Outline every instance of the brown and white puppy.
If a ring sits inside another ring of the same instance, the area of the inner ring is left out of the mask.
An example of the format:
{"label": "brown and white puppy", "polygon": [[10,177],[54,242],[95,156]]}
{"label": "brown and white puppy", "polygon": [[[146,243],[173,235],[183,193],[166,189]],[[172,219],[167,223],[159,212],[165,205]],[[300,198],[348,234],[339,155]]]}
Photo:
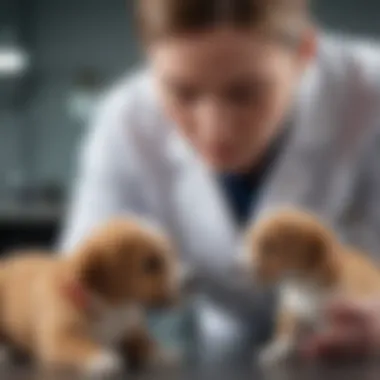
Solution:
{"label": "brown and white puppy", "polygon": [[271,286],[279,284],[280,294],[279,307],[276,320],[276,325],[273,340],[260,353],[259,361],[265,366],[271,366],[283,361],[293,354],[300,333],[305,329],[323,329],[323,310],[334,297],[341,297],[347,300],[354,300],[359,298],[375,296],[380,293],[380,271],[373,262],[365,255],[341,243],[332,231],[311,214],[301,211],[289,209],[283,209],[259,221],[249,230],[247,238],[248,254],[245,258],[246,265],[252,273],[257,283]]}
{"label": "brown and white puppy", "polygon": [[[86,374],[98,376],[111,375],[121,371],[126,359],[148,365],[159,364],[165,357],[149,336],[145,325],[143,312],[144,308],[169,307],[179,298],[179,268],[174,250],[168,240],[159,232],[143,227],[137,222],[130,220],[114,220],[99,228],[72,254],[65,257],[50,257],[41,253],[31,253],[6,259],[0,265],[0,340],[30,355],[44,368],[81,371]],[[169,356],[165,359],[175,359]]]}

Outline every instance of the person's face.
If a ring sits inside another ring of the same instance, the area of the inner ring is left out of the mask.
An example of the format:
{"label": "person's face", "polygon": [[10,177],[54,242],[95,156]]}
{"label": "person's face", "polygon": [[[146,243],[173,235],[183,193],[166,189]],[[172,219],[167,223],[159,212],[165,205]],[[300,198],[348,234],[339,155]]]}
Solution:
{"label": "person's face", "polygon": [[269,43],[250,32],[230,29],[223,29],[193,35],[170,38],[153,44],[147,52],[159,85],[160,92],[166,111],[176,124],[179,130],[207,164],[217,171],[239,171],[247,169],[263,151],[276,133],[287,113],[299,78],[310,55],[310,48],[307,54],[305,47],[294,48],[274,43]]}

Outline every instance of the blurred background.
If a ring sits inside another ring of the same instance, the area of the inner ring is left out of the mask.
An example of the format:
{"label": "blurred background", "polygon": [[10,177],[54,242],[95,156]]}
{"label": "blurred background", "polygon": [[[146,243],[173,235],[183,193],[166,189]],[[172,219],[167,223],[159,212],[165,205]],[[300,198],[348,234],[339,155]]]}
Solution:
{"label": "blurred background", "polygon": [[[114,81],[139,63],[141,56],[133,29],[133,0],[0,0],[0,251],[12,248],[34,245],[48,247],[55,241],[65,209],[65,200],[74,177],[78,144],[88,125],[88,118],[96,104],[97,97]],[[325,28],[365,36],[380,36],[380,2],[376,0],[315,0],[314,8],[316,17]]]}

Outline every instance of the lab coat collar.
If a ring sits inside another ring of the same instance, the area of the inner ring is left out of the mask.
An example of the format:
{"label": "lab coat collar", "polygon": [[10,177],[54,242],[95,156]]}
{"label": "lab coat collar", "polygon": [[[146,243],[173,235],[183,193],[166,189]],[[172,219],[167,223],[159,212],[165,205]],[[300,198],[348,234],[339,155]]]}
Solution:
{"label": "lab coat collar", "polygon": [[[276,208],[286,206],[307,206],[309,200],[310,188],[314,185],[310,178],[309,168],[307,164],[308,160],[306,156],[313,153],[308,148],[313,145],[317,146],[321,137],[318,134],[318,130],[311,131],[309,125],[310,109],[313,109],[313,94],[318,84],[319,76],[317,62],[314,62],[306,71],[299,86],[289,125],[290,131],[286,144],[283,148],[279,158],[273,168],[261,190],[261,197],[252,211],[250,220],[252,224],[260,217]],[[305,161],[301,158],[305,156]]]}
{"label": "lab coat collar", "polygon": [[193,247],[192,252],[199,259],[199,263],[206,265],[211,262],[210,255],[215,255],[214,265],[227,263],[226,257],[230,257],[236,246],[238,230],[238,226],[235,222],[231,212],[214,173],[204,164],[185,139],[174,129],[170,136],[168,148],[177,170],[176,176],[178,185],[181,189],[179,193],[183,195],[178,203],[179,211],[182,215],[187,215],[186,224],[182,229],[187,230],[186,245]]}
{"label": "lab coat collar", "polygon": [[172,159],[176,166],[180,168],[188,167],[194,163],[197,159],[197,154],[186,139],[182,136],[175,125],[171,125],[169,129],[168,138],[168,148],[169,158]]}

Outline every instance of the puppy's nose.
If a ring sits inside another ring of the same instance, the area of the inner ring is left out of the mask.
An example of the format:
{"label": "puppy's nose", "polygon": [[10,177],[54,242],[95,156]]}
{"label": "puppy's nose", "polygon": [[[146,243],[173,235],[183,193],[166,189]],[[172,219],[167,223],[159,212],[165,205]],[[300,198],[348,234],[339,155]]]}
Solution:
{"label": "puppy's nose", "polygon": [[149,301],[148,308],[148,309],[157,313],[165,312],[166,311],[175,308],[178,303],[178,299],[168,295],[164,295],[166,296],[161,296]]}
{"label": "puppy's nose", "polygon": [[188,266],[179,266],[175,271],[171,273],[170,277],[168,277],[165,283],[165,289],[162,293],[162,303],[170,307],[177,306],[180,302],[183,297],[187,292],[192,282],[193,277],[192,272]]}
{"label": "puppy's nose", "polygon": [[167,295],[158,299],[155,304],[154,307],[156,311],[163,311],[171,309],[175,306],[177,301],[174,297]]}

